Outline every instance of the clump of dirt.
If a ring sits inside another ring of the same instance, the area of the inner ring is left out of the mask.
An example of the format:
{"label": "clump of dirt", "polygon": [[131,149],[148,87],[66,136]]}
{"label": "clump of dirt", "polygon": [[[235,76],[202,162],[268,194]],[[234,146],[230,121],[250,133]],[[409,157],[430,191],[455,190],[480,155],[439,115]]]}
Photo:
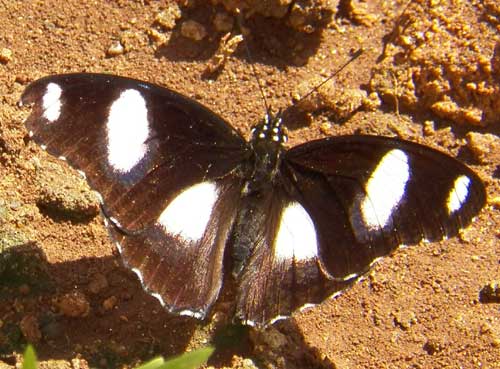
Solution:
{"label": "clump of dirt", "polygon": [[[377,91],[386,103],[413,110],[429,110],[440,117],[458,124],[468,124],[483,126],[497,122],[500,111],[500,42],[498,38],[499,27],[498,10],[489,3],[476,3],[468,1],[436,2],[411,1],[398,18],[392,31],[386,38],[382,63],[374,69],[370,87],[373,91]],[[476,18],[478,22],[469,22]]]}

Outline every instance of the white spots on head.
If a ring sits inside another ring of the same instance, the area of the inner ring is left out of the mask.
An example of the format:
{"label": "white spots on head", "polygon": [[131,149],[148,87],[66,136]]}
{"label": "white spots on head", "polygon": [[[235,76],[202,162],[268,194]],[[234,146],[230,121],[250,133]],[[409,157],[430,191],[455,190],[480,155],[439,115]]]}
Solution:
{"label": "white spots on head", "polygon": [[46,88],[45,94],[44,94],[42,99],[43,113],[43,117],[47,119],[51,123],[55,121],[59,118],[61,111],[61,99],[62,89],[58,84],[54,83],[49,83]]}
{"label": "white spots on head", "polygon": [[363,222],[368,228],[374,228],[383,227],[388,225],[395,207],[399,204],[405,192],[405,188],[410,176],[408,157],[402,150],[394,149],[385,154],[371,175],[366,185],[366,194],[361,204],[361,214]]}
{"label": "white spots on head", "polygon": [[450,190],[446,204],[448,212],[450,215],[460,209],[465,202],[469,193],[469,188],[471,181],[467,176],[461,175],[454,181],[453,188]]}
{"label": "white spots on head", "polygon": [[148,148],[145,143],[150,134],[146,101],[139,91],[133,89],[129,89],[122,92],[118,98],[111,105],[107,122],[108,154],[108,161],[112,168],[117,171],[122,173],[129,172],[146,155]]}
{"label": "white spots on head", "polygon": [[306,210],[298,202],[290,202],[283,211],[280,218],[277,233],[274,244],[274,249],[275,255],[278,260],[307,260],[317,257],[318,253],[317,247],[318,247],[315,227],[313,222]]}
{"label": "white spots on head", "polygon": [[262,139],[264,139],[266,137],[265,133],[261,132],[261,134],[260,132],[258,137]]}
{"label": "white spots on head", "polygon": [[216,184],[212,182],[203,182],[192,186],[177,195],[161,214],[158,220],[158,224],[169,234],[179,236],[185,240],[194,241],[200,240],[204,234],[214,207],[218,197],[218,190]]}

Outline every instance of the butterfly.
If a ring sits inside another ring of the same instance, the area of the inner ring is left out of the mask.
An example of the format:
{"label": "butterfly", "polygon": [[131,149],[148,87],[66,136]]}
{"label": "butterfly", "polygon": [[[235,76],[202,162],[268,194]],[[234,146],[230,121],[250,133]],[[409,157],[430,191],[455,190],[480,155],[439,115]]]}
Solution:
{"label": "butterfly", "polygon": [[301,307],[319,303],[336,294],[368,271],[375,261],[402,245],[415,244],[423,240],[434,241],[455,235],[473,219],[485,204],[485,188],[480,178],[464,164],[434,149],[396,138],[362,135],[330,137],[309,142],[287,149],[287,138],[280,115],[268,115],[254,127],[249,141],[218,115],[199,103],[172,90],[142,81],[112,75],[80,73],[48,76],[30,84],[21,96],[20,105],[32,105],[32,111],[25,123],[32,139],[53,155],[64,158],[74,167],[84,173],[91,187],[101,195],[103,214],[125,264],[137,274],[144,288],[154,296],[171,312],[203,319],[208,315],[227,280],[234,284],[234,317],[244,324],[262,326],[288,316]]}

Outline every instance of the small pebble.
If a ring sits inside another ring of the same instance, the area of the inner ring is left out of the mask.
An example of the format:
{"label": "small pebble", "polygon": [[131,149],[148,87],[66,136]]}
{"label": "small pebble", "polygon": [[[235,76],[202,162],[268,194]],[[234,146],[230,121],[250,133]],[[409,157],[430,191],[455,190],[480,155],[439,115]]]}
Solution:
{"label": "small pebble", "polygon": [[181,18],[181,11],[179,7],[175,1],[174,3],[165,10],[157,14],[155,18],[155,22],[165,29],[167,30],[171,30],[175,27],[177,19]]}
{"label": "small pebble", "polygon": [[496,196],[488,199],[488,204],[496,208],[496,209],[500,209],[500,196]]}
{"label": "small pebble", "polygon": [[154,42],[158,45],[165,45],[168,41],[169,39],[167,35],[158,31],[159,30],[154,29],[150,29],[149,31],[148,29],[148,34]]}
{"label": "small pebble", "polygon": [[24,295],[28,295],[30,293],[31,289],[30,289],[29,285],[25,284],[21,284],[23,285],[20,285],[18,289],[21,294]]}
{"label": "small pebble", "polygon": [[188,21],[183,22],[181,26],[181,34],[185,37],[196,41],[200,41],[206,37],[207,36],[207,32],[204,26],[201,24],[197,22],[192,20],[188,20]]}
{"label": "small pebble", "polygon": [[224,12],[218,12],[215,16],[213,22],[215,29],[219,32],[225,32],[223,33],[229,32],[233,29],[234,19],[228,14]]}
{"label": "small pebble", "polygon": [[105,275],[104,275],[100,273],[96,273],[90,278],[92,278],[88,286],[88,290],[93,294],[97,294],[102,291],[106,289],[109,285]]}
{"label": "small pebble", "polygon": [[0,51],[0,62],[6,64],[11,61],[12,61],[13,57],[13,55],[12,50],[11,50],[7,48],[1,48]]}
{"label": "small pebble", "polygon": [[482,288],[479,293],[479,301],[482,303],[500,303],[500,281],[492,281],[492,282],[482,287]]}
{"label": "small pebble", "polygon": [[424,345],[423,349],[428,353],[428,354],[433,355],[443,350],[445,346],[445,344],[437,339],[433,338],[429,338]]}
{"label": "small pebble", "polygon": [[435,130],[434,123],[433,121],[428,120],[424,122],[423,129],[423,134],[426,136],[431,136],[435,134]]}
{"label": "small pebble", "polygon": [[382,102],[377,92],[372,92],[363,100],[362,105],[363,103],[363,108],[368,111],[374,111],[380,107],[382,103]]}
{"label": "small pebble", "polygon": [[90,304],[86,296],[82,293],[78,291],[74,291],[62,296],[54,301],[54,303],[58,308],[63,315],[70,317],[84,317],[88,315],[90,311]]}
{"label": "small pebble", "polygon": [[107,55],[111,57],[121,55],[124,53],[124,48],[122,44],[118,41],[114,41],[110,46],[107,51]]}
{"label": "small pebble", "polygon": [[330,134],[330,131],[332,127],[331,123],[327,122],[322,122],[320,126],[320,131],[324,134]]}
{"label": "small pebble", "polygon": [[39,342],[42,336],[40,331],[39,324],[37,318],[33,315],[27,315],[21,320],[20,325],[20,329],[23,335],[29,343],[35,343]]}
{"label": "small pebble", "polygon": [[102,305],[105,310],[108,311],[114,308],[116,305],[118,301],[117,297],[116,296],[112,296],[104,300],[104,301]]}
{"label": "small pebble", "polygon": [[476,159],[479,163],[484,164],[492,162],[498,162],[500,159],[500,138],[492,134],[485,134],[473,132],[469,132],[466,136],[467,144],[468,147],[471,151]]}

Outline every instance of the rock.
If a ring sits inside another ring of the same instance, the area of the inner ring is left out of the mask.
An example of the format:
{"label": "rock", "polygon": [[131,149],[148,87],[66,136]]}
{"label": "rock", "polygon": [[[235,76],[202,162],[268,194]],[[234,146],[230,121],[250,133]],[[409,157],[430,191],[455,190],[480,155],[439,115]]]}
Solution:
{"label": "rock", "polygon": [[493,281],[488,284],[482,287],[482,288],[479,293],[479,301],[482,303],[500,303],[500,281]]}
{"label": "rock", "polygon": [[20,323],[20,329],[23,335],[29,343],[38,343],[42,337],[38,321],[36,316],[30,314],[23,317]]}
{"label": "rock", "polygon": [[436,338],[428,338],[425,344],[424,344],[423,348],[428,354],[433,355],[441,351],[445,348],[446,344],[442,341]]}
{"label": "rock", "polygon": [[223,33],[230,32],[233,28],[234,22],[234,18],[227,13],[225,12],[217,12],[215,16],[213,22],[215,29],[219,32],[225,32]]}
{"label": "rock", "polygon": [[155,22],[162,27],[167,30],[172,30],[175,26],[177,20],[182,16],[181,11],[177,3],[175,1],[173,4],[169,5],[167,9],[157,14],[155,18]]}
{"label": "rock", "polygon": [[11,50],[7,48],[1,48],[0,51],[0,62],[4,64],[6,64],[11,61],[12,61],[13,57],[13,55],[12,50]]}
{"label": "rock", "polygon": [[195,41],[200,41],[206,37],[207,36],[207,32],[204,26],[201,24],[193,20],[188,20],[184,22],[183,22],[181,26],[181,34],[185,37],[191,39]]}
{"label": "rock", "polygon": [[[298,90],[294,95],[295,99],[300,101],[297,107],[306,112],[312,112],[324,109],[329,109],[335,114],[338,119],[348,118],[354,112],[362,107],[367,99],[367,93],[361,89],[338,87],[334,82],[330,81],[318,88],[322,81],[316,78],[299,85]],[[308,96],[307,95],[316,88],[317,90]],[[303,95],[308,97],[302,99]]]}
{"label": "rock", "polygon": [[395,325],[399,326],[402,330],[407,330],[418,321],[417,320],[415,313],[411,311],[407,311],[405,310],[403,311],[397,311],[392,313]]}
{"label": "rock", "polygon": [[109,47],[107,51],[106,52],[107,56],[112,57],[116,56],[121,55],[126,51],[120,41],[114,41]]}
{"label": "rock", "polygon": [[92,294],[97,294],[108,288],[109,284],[107,280],[106,276],[101,273],[96,273],[91,277],[91,281],[89,282],[88,289]]}
{"label": "rock", "polygon": [[490,134],[483,134],[474,132],[470,132],[466,135],[467,145],[471,151],[478,162],[482,164],[492,163],[496,163],[500,162],[500,139],[496,135]]}
{"label": "rock", "polygon": [[102,305],[104,309],[104,310],[108,311],[113,309],[116,305],[118,301],[117,297],[116,296],[112,296],[104,300],[104,301]]}
{"label": "rock", "polygon": [[61,313],[66,316],[75,318],[80,317],[85,317],[89,314],[90,310],[90,305],[88,300],[86,296],[82,293],[78,291],[74,291],[66,294],[52,302],[58,308]]}
{"label": "rock", "polygon": [[87,219],[91,219],[99,213],[100,206],[97,196],[89,187],[83,178],[68,174],[67,170],[60,165],[49,162],[41,165],[37,170],[37,176],[39,192],[38,191],[37,205],[41,208],[46,210],[50,213],[55,213],[65,218],[77,220]]}

